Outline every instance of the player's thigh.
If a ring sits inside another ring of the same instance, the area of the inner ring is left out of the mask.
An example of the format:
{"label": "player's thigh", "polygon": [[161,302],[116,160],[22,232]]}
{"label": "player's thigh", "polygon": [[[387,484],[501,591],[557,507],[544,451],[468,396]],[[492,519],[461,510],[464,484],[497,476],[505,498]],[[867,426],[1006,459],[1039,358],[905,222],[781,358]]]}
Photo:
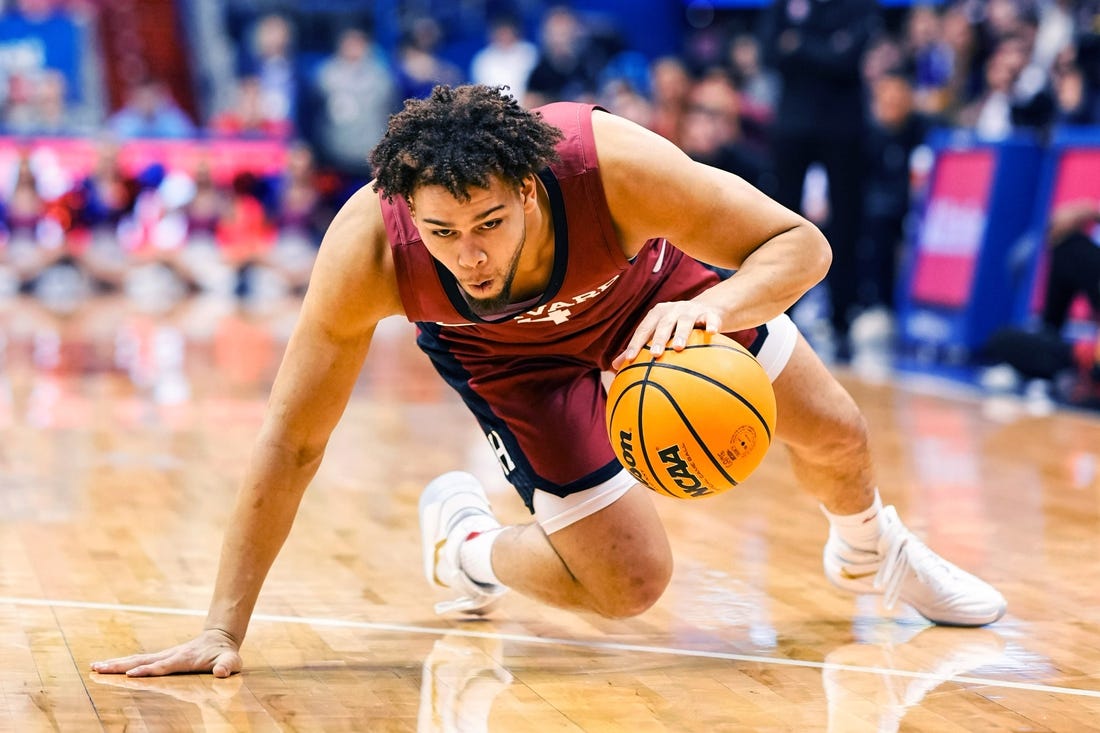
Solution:
{"label": "player's thigh", "polygon": [[862,413],[852,397],[820,360],[803,336],[799,333],[795,347],[788,362],[773,383],[777,407],[776,438],[793,447],[809,447],[830,446],[840,449],[861,450],[866,441],[866,427]]}
{"label": "player's thigh", "polygon": [[652,491],[637,484],[610,505],[548,535],[551,544],[578,582],[595,595],[637,599],[639,603],[652,603],[666,587],[672,571],[672,555],[665,530],[654,505]]}

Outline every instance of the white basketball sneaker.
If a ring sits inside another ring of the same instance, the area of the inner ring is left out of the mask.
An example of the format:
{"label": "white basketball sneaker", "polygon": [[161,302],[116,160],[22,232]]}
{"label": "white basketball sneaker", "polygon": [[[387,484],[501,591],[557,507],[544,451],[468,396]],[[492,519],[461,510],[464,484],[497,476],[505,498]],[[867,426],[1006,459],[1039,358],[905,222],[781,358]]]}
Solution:
{"label": "white basketball sneaker", "polygon": [[981,626],[997,621],[1006,611],[1006,601],[998,591],[985,582],[940,557],[912,534],[900,521],[893,506],[882,509],[883,531],[878,542],[877,552],[867,552],[853,548],[838,537],[832,528],[824,552],[824,566],[826,577],[835,585],[850,592],[883,594],[886,608],[892,608],[898,599],[907,603],[929,620],[937,624],[951,626]]}
{"label": "white basketball sneaker", "polygon": [[457,598],[435,604],[435,613],[461,612],[479,614],[487,612],[491,604],[508,589],[503,585],[477,583],[460,567],[459,551],[462,543],[473,535],[501,527],[500,523],[493,514],[486,494],[476,478],[466,472],[455,471],[444,474],[431,481],[422,492],[419,502],[419,514],[425,577],[429,583],[455,591]]}

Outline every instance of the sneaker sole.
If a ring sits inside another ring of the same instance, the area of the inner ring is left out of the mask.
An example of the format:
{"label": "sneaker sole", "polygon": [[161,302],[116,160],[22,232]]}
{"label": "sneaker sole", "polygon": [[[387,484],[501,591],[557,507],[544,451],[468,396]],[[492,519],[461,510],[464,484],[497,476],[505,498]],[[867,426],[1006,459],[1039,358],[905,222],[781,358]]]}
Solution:
{"label": "sneaker sole", "polygon": [[1007,610],[1007,603],[1003,603],[998,609],[989,615],[978,619],[968,620],[945,620],[937,619],[925,614],[914,606],[913,608],[925,618],[935,624],[939,626],[962,628],[973,628],[985,626],[994,623],[1004,616]]}

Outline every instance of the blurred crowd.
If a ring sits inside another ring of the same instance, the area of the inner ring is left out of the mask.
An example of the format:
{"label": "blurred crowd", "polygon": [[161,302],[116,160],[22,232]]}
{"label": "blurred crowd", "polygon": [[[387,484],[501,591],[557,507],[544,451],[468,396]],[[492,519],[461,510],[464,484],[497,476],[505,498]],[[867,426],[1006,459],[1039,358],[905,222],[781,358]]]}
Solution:
{"label": "blurred crowd", "polygon": [[[320,23],[304,2],[176,0],[180,17],[207,19],[185,24],[196,65],[213,57],[214,32],[231,48],[230,72],[206,84],[191,111],[155,73],[131,73],[122,102],[113,109],[94,71],[104,52],[95,29],[103,7],[92,0],[0,0],[0,125],[14,152],[0,171],[0,289],[75,302],[82,294],[118,290],[144,294],[216,291],[238,295],[302,292],[320,236],[342,200],[371,177],[366,156],[405,97],[424,96],[437,82],[502,84],[527,107],[562,99],[593,101],[662,134],[700,161],[734,172],[825,227],[836,252],[828,289],[831,327],[842,355],[858,315],[891,313],[899,253],[910,225],[912,202],[932,159],[926,143],[933,128],[964,128],[983,140],[1028,135],[1044,140],[1057,125],[1100,125],[1100,0],[974,0],[882,7],[874,0],[779,0],[765,7],[721,12],[701,3],[685,3],[682,52],[652,57],[630,47],[622,33],[570,6],[523,0],[478,3],[484,15],[476,47],[457,53],[453,27],[433,13],[402,12],[393,43],[380,41],[376,20],[362,10]],[[153,163],[135,171],[118,164],[118,150],[132,140],[276,140],[286,145],[286,165],[274,175],[243,168],[228,180],[217,180],[201,164],[182,171]],[[30,139],[59,136],[96,139],[96,160],[86,174],[63,176],[64,161],[37,153]]]}

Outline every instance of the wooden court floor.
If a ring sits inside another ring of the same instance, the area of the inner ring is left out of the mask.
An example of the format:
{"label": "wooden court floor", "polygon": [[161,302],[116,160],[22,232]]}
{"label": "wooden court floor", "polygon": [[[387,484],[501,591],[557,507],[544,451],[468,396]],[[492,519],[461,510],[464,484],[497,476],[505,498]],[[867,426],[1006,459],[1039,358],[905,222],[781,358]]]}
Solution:
{"label": "wooden court floor", "polygon": [[209,597],[223,527],[275,369],[297,310],[293,301],[244,310],[220,302],[192,301],[163,312],[143,312],[118,301],[101,301],[61,315],[21,301],[0,306],[4,367],[0,375],[0,731],[405,731],[455,733],[534,731],[935,731],[1100,731],[1100,422],[1096,415],[1035,411],[1010,401],[996,404],[941,383],[840,375],[868,414],[884,496],[939,553],[997,584],[1009,600],[1008,616],[988,629],[932,628],[904,609],[886,613],[875,598],[855,598],[830,589],[819,568],[826,525],[815,504],[797,489],[779,447],[736,493],[693,502],[659,499],[678,561],[671,589],[655,608],[635,620],[611,621],[548,609],[513,594],[488,621],[458,621],[433,615],[434,595],[421,576],[415,505],[420,487],[439,472],[461,467],[481,475],[502,518],[518,522],[526,516],[472,420],[413,347],[408,324],[385,321],[351,404],[267,584],[243,650],[246,671],[225,681],[202,675],[140,680],[90,673],[90,661],[180,643],[199,629]]}

